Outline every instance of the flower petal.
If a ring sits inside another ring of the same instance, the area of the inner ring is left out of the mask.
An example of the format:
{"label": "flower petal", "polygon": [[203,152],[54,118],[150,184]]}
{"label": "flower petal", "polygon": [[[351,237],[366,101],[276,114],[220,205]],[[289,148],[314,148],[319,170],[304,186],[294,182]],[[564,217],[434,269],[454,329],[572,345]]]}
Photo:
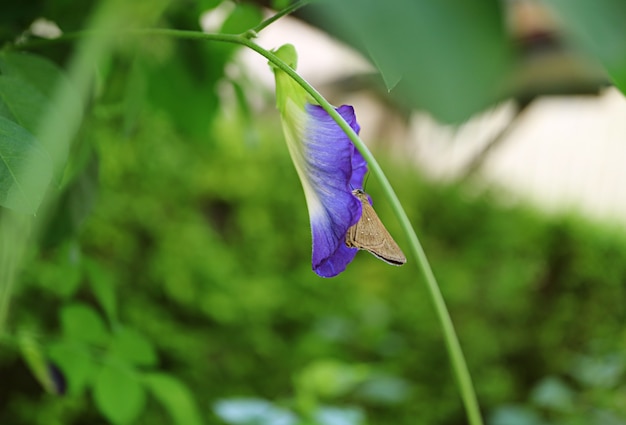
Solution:
{"label": "flower petal", "polygon": [[[273,68],[276,76],[277,98],[277,106],[281,113],[284,133],[290,153],[304,190],[311,222],[313,248],[312,257],[312,268],[320,276],[331,277],[341,273],[354,258],[358,249],[345,246],[345,239],[348,229],[360,219],[362,212],[362,203],[352,194],[352,190],[362,188],[364,177],[367,171],[367,163],[348,137],[330,115],[320,106],[312,104],[308,93],[281,70]],[[360,131],[352,106],[344,105],[335,109],[356,132]],[[286,56],[295,64],[295,51],[291,45],[282,47],[276,51],[277,56]]]}
{"label": "flower petal", "polygon": [[[305,190],[311,221],[313,244],[312,262],[314,271],[322,277],[331,277],[341,273],[352,260],[358,250],[345,246],[346,231],[360,219],[362,211],[361,202],[351,193],[354,187],[361,188],[367,168],[365,161],[347,136],[328,113],[319,106],[309,104],[305,107],[309,117],[302,142],[304,154],[306,175],[309,182]],[[356,132],[360,131],[353,108],[344,104],[336,110]]]}

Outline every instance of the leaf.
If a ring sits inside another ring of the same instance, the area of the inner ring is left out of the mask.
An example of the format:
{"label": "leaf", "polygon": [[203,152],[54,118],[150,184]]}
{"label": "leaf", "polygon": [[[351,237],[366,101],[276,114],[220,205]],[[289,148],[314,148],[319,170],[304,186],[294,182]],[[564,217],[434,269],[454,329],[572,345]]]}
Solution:
{"label": "leaf", "polygon": [[626,45],[624,41],[626,37],[626,2],[619,0],[598,0],[591,2],[584,0],[551,0],[547,2],[552,6],[569,31],[580,45],[602,62],[614,83],[622,92],[626,93]]}
{"label": "leaf", "polygon": [[181,425],[199,425],[203,423],[198,409],[192,394],[184,384],[175,378],[165,374],[154,374],[144,375],[144,381],[147,388],[160,402],[169,413],[175,423]]}
{"label": "leaf", "polygon": [[94,380],[97,368],[89,351],[84,345],[73,342],[64,341],[51,344],[48,348],[48,354],[51,360],[62,370],[68,385],[68,392],[72,395],[77,396],[81,395],[89,381]]}
{"label": "leaf", "polygon": [[365,416],[363,411],[358,408],[341,408],[325,406],[318,409],[315,413],[315,419],[317,424],[322,425],[357,425],[365,423]]}
{"label": "leaf", "polygon": [[50,373],[48,362],[44,354],[41,346],[35,335],[30,331],[24,329],[20,329],[17,334],[17,340],[23,358],[31,372],[46,391],[52,393],[56,393],[56,386],[52,376]]}
{"label": "leaf", "polygon": [[48,105],[48,100],[42,93],[29,83],[20,78],[11,76],[0,75],[0,101],[3,105],[1,110],[9,112],[5,117],[14,121],[32,133],[36,134],[41,117],[46,113],[46,109]]}
{"label": "leaf", "polygon": [[132,423],[139,415],[145,407],[146,396],[145,391],[138,379],[131,370],[128,370],[119,365],[111,363],[106,363],[98,374],[93,389],[95,402],[101,412],[112,422],[117,425],[123,425]]}
{"label": "leaf", "polygon": [[91,289],[93,292],[95,297],[107,316],[109,322],[116,323],[117,319],[117,304],[114,281],[110,271],[105,268],[95,261],[90,259],[85,259],[85,270]]}
{"label": "leaf", "polygon": [[149,341],[134,329],[121,327],[117,331],[113,337],[110,347],[110,354],[120,358],[132,364],[140,366],[154,366],[157,362],[157,357],[151,342]]}
{"label": "leaf", "polygon": [[35,213],[41,202],[52,175],[52,163],[48,155],[34,136],[22,127],[7,118],[0,116],[0,205],[17,211],[31,214]]}
{"label": "leaf", "polygon": [[224,22],[220,31],[221,33],[236,34],[241,33],[252,28],[261,22],[262,18],[262,14],[259,7],[251,4],[243,3],[238,3],[233,11]]}
{"label": "leaf", "polygon": [[78,303],[74,303],[66,306],[62,309],[60,315],[63,332],[65,337],[69,339],[96,344],[102,344],[106,342],[109,336],[103,321],[94,309],[86,305]]}
{"label": "leaf", "polygon": [[514,52],[504,31],[499,0],[484,0],[480,2],[469,2],[462,0],[431,1],[427,0],[354,0],[332,1],[328,0],[315,5],[314,10],[321,15],[320,21],[334,23],[334,30],[370,57],[379,70],[390,91],[393,87],[396,94],[411,105],[425,109],[442,121],[455,122],[464,120],[502,97],[506,81],[513,64]]}
{"label": "leaf", "polygon": [[261,399],[243,399],[234,399],[222,400],[215,403],[214,410],[217,416],[227,423],[233,425],[295,425],[299,423],[297,417],[291,412],[285,409],[280,408],[269,402]]}
{"label": "leaf", "polygon": [[67,100],[71,101],[73,114],[82,115],[81,101],[73,86],[67,78],[62,70],[52,62],[43,57],[30,54],[11,52],[0,53],[0,101],[5,104],[0,110],[8,109],[14,117],[15,121],[36,135],[40,121],[45,114],[58,90],[62,90],[69,95]]}

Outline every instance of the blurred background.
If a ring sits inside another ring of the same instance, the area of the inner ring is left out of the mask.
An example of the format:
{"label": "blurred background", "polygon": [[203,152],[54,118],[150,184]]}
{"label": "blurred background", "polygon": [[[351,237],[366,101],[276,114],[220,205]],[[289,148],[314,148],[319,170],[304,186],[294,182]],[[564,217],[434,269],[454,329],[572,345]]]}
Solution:
{"label": "blurred background", "polygon": [[[10,93],[8,76],[29,81],[28,67],[18,67],[14,54],[44,59],[54,64],[84,101],[80,111],[55,124],[60,127],[79,122],[63,177],[48,191],[49,207],[34,216],[33,234],[8,300],[0,330],[0,424],[213,424],[256,425],[458,424],[467,423],[436,316],[413,258],[398,269],[362,252],[341,276],[327,280],[312,273],[310,229],[303,193],[285,145],[274,96],[273,76],[264,58],[237,45],[164,36],[124,35],[125,28],[158,27],[235,34],[249,30],[291,3],[284,1],[75,2],[42,0],[28,4],[0,6],[0,37],[7,48],[0,58],[0,93]],[[354,104],[362,137],[381,163],[421,239],[439,281],[468,362],[485,422],[491,425],[626,424],[626,259],[625,124],[623,28],[624,6],[616,0],[601,0],[590,11],[584,1],[492,0],[479,4],[395,0],[388,2],[346,0],[309,4],[259,32],[256,42],[268,49],[294,43],[299,55],[298,72],[335,105]],[[36,41],[85,29],[121,31],[110,45],[92,43],[83,73],[78,68],[90,34],[61,43]],[[365,186],[383,222],[402,248],[408,245],[374,177]],[[6,95],[0,115],[21,122]]]}

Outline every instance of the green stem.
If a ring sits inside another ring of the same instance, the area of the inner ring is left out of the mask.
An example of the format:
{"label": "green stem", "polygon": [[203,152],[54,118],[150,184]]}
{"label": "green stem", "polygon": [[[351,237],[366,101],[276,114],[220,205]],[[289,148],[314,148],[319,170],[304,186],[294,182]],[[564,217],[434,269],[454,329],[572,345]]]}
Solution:
{"label": "green stem", "polygon": [[[471,425],[482,425],[482,419],[477,399],[467,365],[454,326],[438,284],[422,246],[411,224],[409,219],[389,181],[375,158],[364,143],[346,121],[338,114],[333,106],[312,86],[285,63],[269,51],[250,40],[247,35],[211,34],[191,31],[168,29],[138,29],[125,32],[134,34],[171,36],[180,38],[199,39],[231,43],[246,46],[263,56],[275,66],[287,74],[310,94],[319,104],[337,123],[348,136],[363,156],[369,165],[371,171],[379,180],[390,205],[408,238],[410,249],[417,261],[418,268],[425,281],[443,331],[444,338],[454,374],[459,386],[459,391],[465,407],[468,420]],[[78,34],[69,34],[61,39],[49,40],[51,42],[74,38]]]}
{"label": "green stem", "polygon": [[294,3],[268,18],[252,29],[246,32],[246,34],[251,34],[255,35],[265,28],[284,16],[292,13],[309,3],[309,0],[302,0]]}

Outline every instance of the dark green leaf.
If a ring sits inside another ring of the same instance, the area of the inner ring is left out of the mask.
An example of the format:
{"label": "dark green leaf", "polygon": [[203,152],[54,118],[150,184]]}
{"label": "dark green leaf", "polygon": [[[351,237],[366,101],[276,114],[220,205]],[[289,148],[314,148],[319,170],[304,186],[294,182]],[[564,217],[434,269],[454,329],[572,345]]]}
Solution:
{"label": "dark green leaf", "polygon": [[335,30],[369,56],[380,71],[389,89],[395,88],[401,98],[412,105],[425,109],[443,121],[462,121],[502,97],[505,83],[512,61],[512,49],[504,32],[499,0],[484,0],[477,2],[468,2],[461,0],[430,1],[426,0],[345,0],[341,1],[326,1],[316,7],[322,18],[335,24]]}
{"label": "dark green leaf", "polygon": [[146,386],[161,403],[169,413],[175,424],[184,425],[199,425],[203,423],[192,394],[184,384],[175,378],[165,374],[149,374],[144,377]]}
{"label": "dark green leaf", "polygon": [[587,51],[602,62],[614,83],[622,92],[626,92],[626,43],[623,42],[626,38],[626,2],[619,0],[599,0],[591,2],[584,0],[550,0],[550,3],[555,9],[567,28]]}
{"label": "dark green leaf", "polygon": [[12,121],[4,117],[0,117],[0,205],[8,208],[27,213],[35,213],[41,201],[52,176],[52,165],[48,155],[31,133]]}
{"label": "dark green leaf", "polygon": [[35,135],[42,116],[45,114],[48,101],[44,95],[32,85],[20,78],[11,76],[0,75],[0,102],[3,104],[1,109],[10,113],[5,117],[14,121]]}
{"label": "dark green leaf", "polygon": [[107,363],[103,367],[98,374],[94,387],[94,397],[96,404],[101,412],[113,423],[117,425],[123,425],[132,423],[139,415],[145,407],[146,395],[143,387],[133,372],[115,364]]}

